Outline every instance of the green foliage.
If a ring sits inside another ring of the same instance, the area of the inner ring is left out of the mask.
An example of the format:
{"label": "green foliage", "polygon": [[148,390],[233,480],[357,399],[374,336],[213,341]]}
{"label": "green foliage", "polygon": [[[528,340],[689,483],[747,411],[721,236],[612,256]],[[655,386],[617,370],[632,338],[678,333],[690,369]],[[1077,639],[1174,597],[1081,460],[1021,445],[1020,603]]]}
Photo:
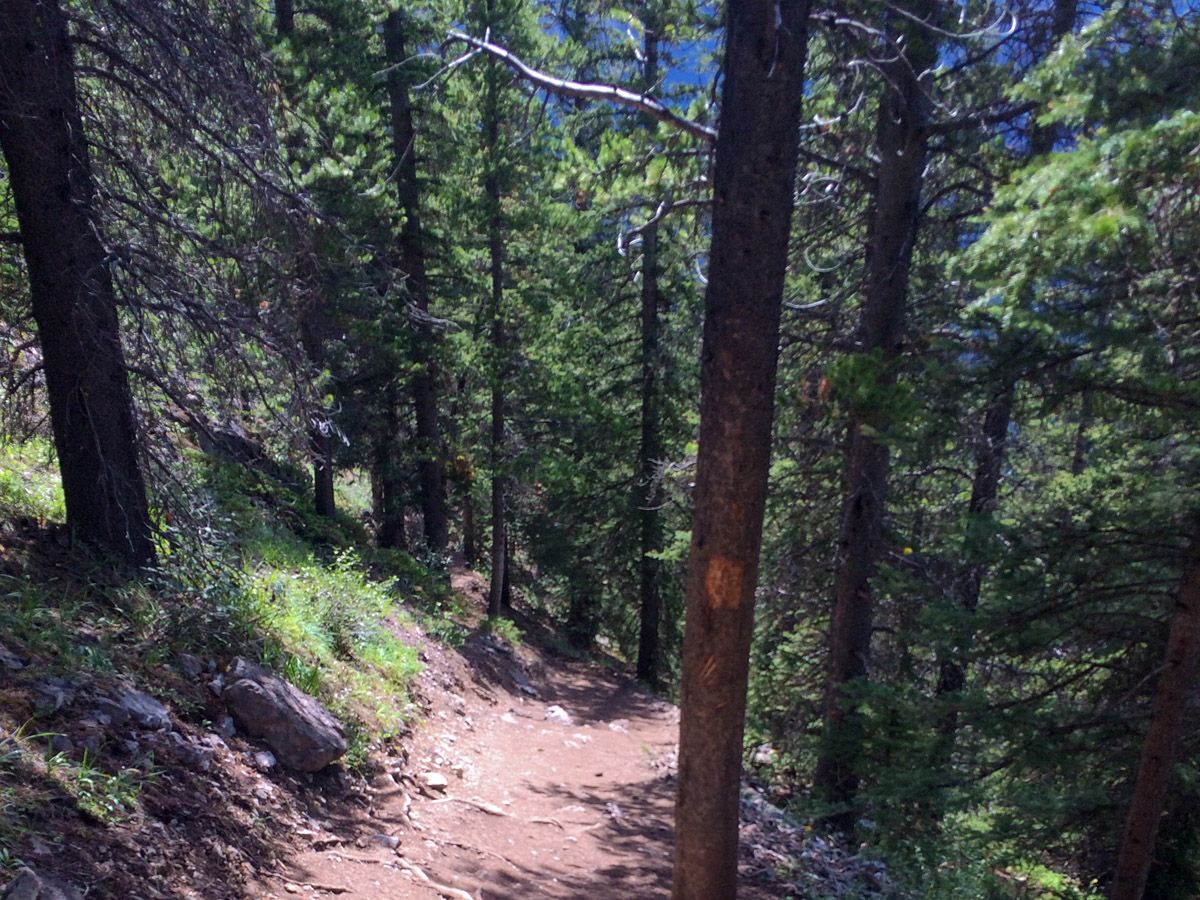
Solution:
{"label": "green foliage", "polygon": [[21,443],[0,443],[0,516],[9,519],[25,517],[40,521],[64,522],[65,509],[53,446],[46,440],[34,439]]}

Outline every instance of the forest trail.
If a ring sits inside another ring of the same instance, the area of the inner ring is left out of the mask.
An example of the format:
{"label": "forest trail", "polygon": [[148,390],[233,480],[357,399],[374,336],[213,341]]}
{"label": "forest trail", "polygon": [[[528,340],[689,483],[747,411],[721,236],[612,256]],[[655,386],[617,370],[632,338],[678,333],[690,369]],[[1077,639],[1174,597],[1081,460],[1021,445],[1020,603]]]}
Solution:
{"label": "forest trail", "polygon": [[[679,710],[596,663],[573,660],[527,643],[513,649],[477,631],[459,653],[416,634],[426,667],[418,681],[427,716],[408,746],[408,760],[397,772],[375,778],[365,803],[328,808],[328,817],[304,835],[311,848],[295,853],[263,889],[264,897],[326,894],[354,898],[446,897],[481,900],[534,897],[644,898],[667,895],[670,883],[674,760]],[[473,573],[456,572],[453,586],[473,603],[485,603],[486,585]],[[780,896],[748,887],[743,896]]]}

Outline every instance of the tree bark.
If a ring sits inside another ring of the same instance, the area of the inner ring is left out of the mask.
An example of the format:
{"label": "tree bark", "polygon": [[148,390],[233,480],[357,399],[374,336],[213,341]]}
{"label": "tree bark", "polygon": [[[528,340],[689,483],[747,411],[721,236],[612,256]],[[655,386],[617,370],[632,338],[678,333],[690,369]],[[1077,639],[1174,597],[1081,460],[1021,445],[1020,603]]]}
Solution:
{"label": "tree bark", "polygon": [[[921,23],[934,15],[930,0],[911,0],[903,6],[912,18],[895,13],[895,59],[883,65],[884,85],[877,118],[876,146],[880,164],[875,184],[867,248],[867,274],[858,339],[859,351],[877,360],[876,388],[882,393],[896,384],[896,364],[902,348],[909,271],[919,224],[919,205],[927,154],[927,127],[929,120],[928,73],[936,59],[937,48],[931,31]],[[849,805],[858,790],[858,763],[863,739],[861,723],[848,694],[849,685],[868,676],[873,610],[871,585],[881,553],[889,466],[889,446],[879,437],[892,423],[887,403],[851,412],[849,443],[844,479],[846,497],[843,508],[830,635],[830,656],[824,702],[824,730],[813,783],[819,794],[839,810],[830,820],[834,826],[848,831],[855,818]]]}
{"label": "tree bark", "polygon": [[[656,688],[660,675],[661,582],[661,563],[654,555],[662,550],[661,510],[663,503],[663,489],[657,468],[663,455],[660,422],[659,295],[658,224],[651,224],[642,231],[641,336],[641,424],[637,488],[640,542],[639,551],[639,589],[640,599],[639,642],[636,671],[638,679]],[[644,23],[643,92],[651,93],[658,78],[658,33],[652,17],[647,15]],[[656,120],[648,119],[647,127],[652,134]]]}
{"label": "tree bark", "polygon": [[0,149],[4,154],[28,269],[33,314],[37,326],[69,528],[73,535],[135,564],[151,564],[154,555],[144,482],[139,466],[134,412],[119,330],[115,294],[93,204],[95,189],[78,101],[67,22],[56,0],[0,0]]}
{"label": "tree bark", "polygon": [[[981,438],[975,456],[976,462],[968,508],[967,533],[963,541],[963,555],[971,561],[960,576],[957,588],[957,606],[968,620],[977,611],[986,565],[977,559],[980,551],[978,536],[989,532],[996,508],[1015,394],[1015,384],[1009,380],[989,402],[985,412]],[[967,651],[974,638],[974,628],[965,622],[952,656],[940,662],[936,692],[939,697],[953,696],[965,689],[967,672]],[[937,725],[944,742],[952,742],[958,721],[957,709],[950,707]],[[948,746],[942,758],[948,758]]]}
{"label": "tree bark", "polygon": [[395,384],[389,384],[385,391],[383,425],[375,440],[374,458],[371,472],[374,514],[376,525],[376,545],[382,548],[407,549],[407,543],[404,514],[404,493],[403,482],[396,461],[396,446],[399,430]]}
{"label": "tree bark", "polygon": [[[498,159],[499,149],[499,85],[494,63],[490,63],[485,85],[484,112],[484,138],[489,170],[485,179],[485,198],[488,220],[488,246],[491,289],[491,348],[493,356],[491,410],[490,461],[492,470],[491,487],[491,563],[488,614],[492,618],[502,614],[507,549],[506,545],[505,458],[505,411],[506,343],[503,313],[504,236],[501,205],[502,195]],[[487,8],[489,23],[492,17],[492,5],[489,1]]]}
{"label": "tree bark", "polygon": [[[398,196],[404,218],[399,237],[399,263],[405,275],[408,294],[415,308],[426,315],[429,310],[429,289],[426,264],[425,239],[420,220],[420,189],[416,161],[416,135],[407,83],[400,67],[406,59],[403,12],[393,11],[386,17],[384,29],[385,54],[388,67],[387,83],[392,129],[392,145]],[[420,320],[415,326],[416,338],[414,353],[417,368],[412,381],[424,532],[427,545],[438,553],[446,550],[449,538],[449,527],[444,456],[438,419],[438,386],[439,380],[434,331]]]}
{"label": "tree bark", "polygon": [[1153,860],[1154,850],[1176,756],[1189,696],[1194,689],[1200,664],[1200,525],[1196,525],[1192,536],[1176,607],[1171,623],[1164,664],[1159,676],[1151,721],[1144,741],[1126,821],[1114,879],[1109,895],[1111,900],[1142,900]]}
{"label": "tree bark", "polygon": [[275,25],[278,36],[291,36],[294,32],[294,0],[275,0]]}
{"label": "tree bark", "polygon": [[676,900],[726,900],[736,895],[738,824],[742,745],[754,603],[770,455],[780,314],[792,209],[809,6],[807,0],[732,0],[728,3],[721,124],[716,149],[712,235],[701,362],[701,420],[687,589],[673,889]]}

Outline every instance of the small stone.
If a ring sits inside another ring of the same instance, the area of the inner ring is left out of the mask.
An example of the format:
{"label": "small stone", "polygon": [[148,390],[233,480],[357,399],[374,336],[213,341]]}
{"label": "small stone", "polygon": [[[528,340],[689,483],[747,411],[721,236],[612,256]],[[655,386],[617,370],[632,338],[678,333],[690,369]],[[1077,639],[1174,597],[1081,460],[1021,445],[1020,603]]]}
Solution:
{"label": "small stone", "polygon": [[74,748],[74,743],[66,734],[53,734],[49,740],[49,748],[52,753],[58,753],[69,754]]}
{"label": "small stone", "polygon": [[574,725],[572,717],[562,707],[555,705],[547,707],[544,718],[548,721],[554,722],[565,725]]}
{"label": "small stone", "polygon": [[218,674],[218,675],[208,682],[208,687],[211,693],[216,696],[220,696],[224,690],[225,680],[223,675]]}
{"label": "small stone", "polygon": [[233,737],[236,733],[236,727],[232,716],[227,715],[218,719],[214,726],[214,732],[222,738],[229,739]]}
{"label": "small stone", "polygon": [[441,792],[445,792],[449,784],[448,780],[444,775],[434,772],[426,772],[421,777],[421,782],[423,786],[431,790]]}
{"label": "small stone", "polygon": [[286,882],[284,886],[286,892],[293,894],[300,893],[301,889],[299,885],[290,882]]}
{"label": "small stone", "polygon": [[38,694],[39,700],[38,706],[41,710],[51,712],[56,711],[74,702],[75,695],[71,686],[66,680],[56,677],[50,677],[31,684],[32,689]]}
{"label": "small stone", "polygon": [[269,751],[259,751],[252,754],[252,760],[255,767],[261,771],[268,771],[274,768],[277,764],[277,760],[274,754]]}
{"label": "small stone", "polygon": [[379,833],[367,837],[363,842],[362,847],[375,846],[395,850],[400,846],[401,840],[398,836],[390,835]]}
{"label": "small stone", "polygon": [[398,785],[394,777],[389,773],[385,772],[373,777],[371,783],[371,787],[377,791],[387,791],[395,789]]}
{"label": "small stone", "polygon": [[171,719],[169,711],[162,703],[144,692],[134,689],[128,689],[117,698],[117,702],[128,714],[138,726],[151,730],[161,730],[171,728]]}
{"label": "small stone", "polygon": [[628,733],[628,721],[624,719],[620,719],[608,723],[608,728],[612,731],[620,733]]}
{"label": "small stone", "polygon": [[82,900],[82,895],[74,886],[57,881],[35,872],[27,867],[23,867],[2,895],[5,900]]}
{"label": "small stone", "polygon": [[0,665],[8,669],[15,671],[23,669],[28,663],[11,651],[2,644],[0,644]]}
{"label": "small stone", "polygon": [[186,653],[182,653],[176,659],[175,664],[178,671],[182,674],[189,678],[195,679],[200,677],[205,672],[205,666],[202,660],[192,654]]}

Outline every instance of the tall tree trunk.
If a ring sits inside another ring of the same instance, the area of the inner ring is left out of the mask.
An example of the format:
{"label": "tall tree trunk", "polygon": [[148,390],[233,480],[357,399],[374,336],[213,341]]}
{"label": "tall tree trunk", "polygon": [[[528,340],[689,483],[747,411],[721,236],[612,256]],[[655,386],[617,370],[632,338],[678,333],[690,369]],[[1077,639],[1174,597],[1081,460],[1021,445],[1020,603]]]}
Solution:
{"label": "tall tree trunk", "polygon": [[275,0],[275,25],[277,34],[282,37],[292,35],[294,31],[294,0]]}
{"label": "tall tree trunk", "polygon": [[[663,489],[657,468],[663,455],[660,418],[659,304],[658,226],[653,223],[642,232],[641,339],[641,425],[637,487],[640,539],[639,556],[640,606],[640,627],[636,677],[653,687],[658,685],[660,673],[661,585],[661,563],[654,555],[662,550],[662,522]],[[658,25],[649,14],[644,23],[643,92],[652,93],[658,77]],[[656,123],[649,119],[646,126],[653,132]]]}
{"label": "tall tree trunk", "polygon": [[[987,404],[980,441],[975,453],[975,468],[968,507],[968,525],[962,548],[964,557],[972,561],[960,576],[956,592],[957,606],[967,620],[960,629],[954,654],[940,663],[936,692],[941,697],[957,695],[966,687],[967,652],[974,637],[974,629],[969,620],[977,609],[987,565],[977,560],[981,550],[980,537],[989,534],[997,502],[1015,393],[1015,384],[1009,380]],[[952,705],[937,726],[944,743],[951,743],[957,727],[957,710]],[[942,752],[943,759],[948,758],[949,745]]]}
{"label": "tall tree trunk", "polygon": [[680,900],[726,900],[736,895],[738,822],[742,745],[754,603],[770,457],[780,313],[791,218],[809,8],[808,0],[732,0],[728,3],[721,122],[716,147],[712,235],[701,361],[702,396],[699,446],[687,583],[675,848],[672,896]]}
{"label": "tall tree trunk", "polygon": [[[931,31],[921,23],[934,15],[931,0],[910,0],[893,13],[894,60],[884,64],[884,84],[877,117],[876,146],[880,161],[872,204],[867,249],[867,277],[858,336],[859,352],[872,355],[877,362],[876,386],[882,393],[896,383],[896,365],[901,352],[910,266],[919,223],[919,205],[927,153],[926,127],[929,120],[928,73],[936,59],[937,48]],[[830,821],[845,831],[854,823],[854,813],[848,806],[858,790],[858,762],[863,742],[862,723],[853,708],[848,688],[868,675],[873,613],[872,581],[881,555],[889,463],[888,445],[877,437],[893,424],[886,402],[851,412],[848,453],[844,478],[846,497],[843,509],[830,636],[830,655],[824,703],[824,732],[813,780],[822,798],[842,808]]]}
{"label": "tall tree trunk", "polygon": [[0,0],[0,149],[4,154],[29,274],[32,309],[37,327],[69,527],[74,536],[92,542],[134,564],[148,564],[154,559],[144,481],[139,466],[134,412],[121,342],[114,290],[93,207],[94,186],[77,95],[67,22],[56,0]]}
{"label": "tall tree trunk", "polygon": [[[488,245],[491,288],[491,348],[493,356],[491,410],[490,461],[492,470],[491,487],[491,565],[488,615],[493,618],[502,614],[506,559],[505,442],[505,400],[504,391],[507,366],[503,312],[503,266],[504,254],[499,163],[499,75],[494,62],[489,60],[485,91],[484,136],[489,169],[485,182],[485,198],[488,215]],[[489,1],[487,11],[489,23],[492,17],[492,5]]]}
{"label": "tall tree trunk", "polygon": [[[940,662],[937,695],[951,698],[965,689],[967,678],[967,652],[974,639],[974,627],[970,620],[978,607],[986,566],[977,560],[980,550],[977,536],[990,532],[996,507],[1017,383],[1007,376],[985,409],[981,440],[975,453],[975,469],[968,509],[968,533],[964,539],[963,556],[971,561],[960,577],[956,590],[959,609],[967,618],[958,636],[956,655]],[[1055,0],[1049,27],[1040,49],[1041,56],[1048,55],[1062,38],[1072,31],[1077,13],[1077,0]],[[941,761],[948,760],[958,723],[958,710],[952,705],[938,723]],[[1029,150],[1032,157],[1051,152],[1057,137],[1058,128],[1034,125],[1030,131]],[[1004,355],[1004,346],[1010,343],[1002,333],[997,339],[1000,355]]]}
{"label": "tall tree trunk", "polygon": [[[408,294],[419,314],[427,315],[429,310],[429,291],[426,266],[425,239],[420,220],[420,189],[416,160],[416,136],[407,82],[400,68],[406,59],[403,12],[393,11],[387,16],[384,29],[385,54],[388,67],[387,83],[392,127],[392,145],[398,196],[404,219],[399,237],[400,265],[405,274]],[[424,533],[429,548],[441,552],[447,548],[449,536],[449,518],[447,508],[445,464],[438,419],[438,372],[434,332],[426,321],[416,323],[415,359],[417,370],[413,377],[413,389]]]}
{"label": "tall tree trunk", "polygon": [[[309,414],[308,438],[313,472],[313,493],[314,511],[319,516],[332,519],[336,514],[335,483],[335,430],[328,412],[323,405],[317,405]],[[301,258],[301,270],[307,274],[309,296],[300,322],[301,342],[308,360],[314,368],[322,368],[324,361],[324,335],[327,330],[322,308],[321,290],[311,255],[307,253]]]}
{"label": "tall tree trunk", "polygon": [[1164,808],[1189,697],[1195,688],[1200,657],[1200,528],[1199,524],[1194,531],[1187,554],[1183,578],[1170,628],[1164,664],[1159,676],[1151,721],[1144,740],[1109,900],[1142,900],[1152,862],[1157,835]]}
{"label": "tall tree trunk", "polygon": [[396,446],[399,430],[395,384],[390,382],[385,391],[383,424],[375,438],[374,457],[371,471],[374,514],[377,528],[376,535],[377,546],[384,548],[407,549],[404,514],[404,495],[403,480],[396,464]]}

